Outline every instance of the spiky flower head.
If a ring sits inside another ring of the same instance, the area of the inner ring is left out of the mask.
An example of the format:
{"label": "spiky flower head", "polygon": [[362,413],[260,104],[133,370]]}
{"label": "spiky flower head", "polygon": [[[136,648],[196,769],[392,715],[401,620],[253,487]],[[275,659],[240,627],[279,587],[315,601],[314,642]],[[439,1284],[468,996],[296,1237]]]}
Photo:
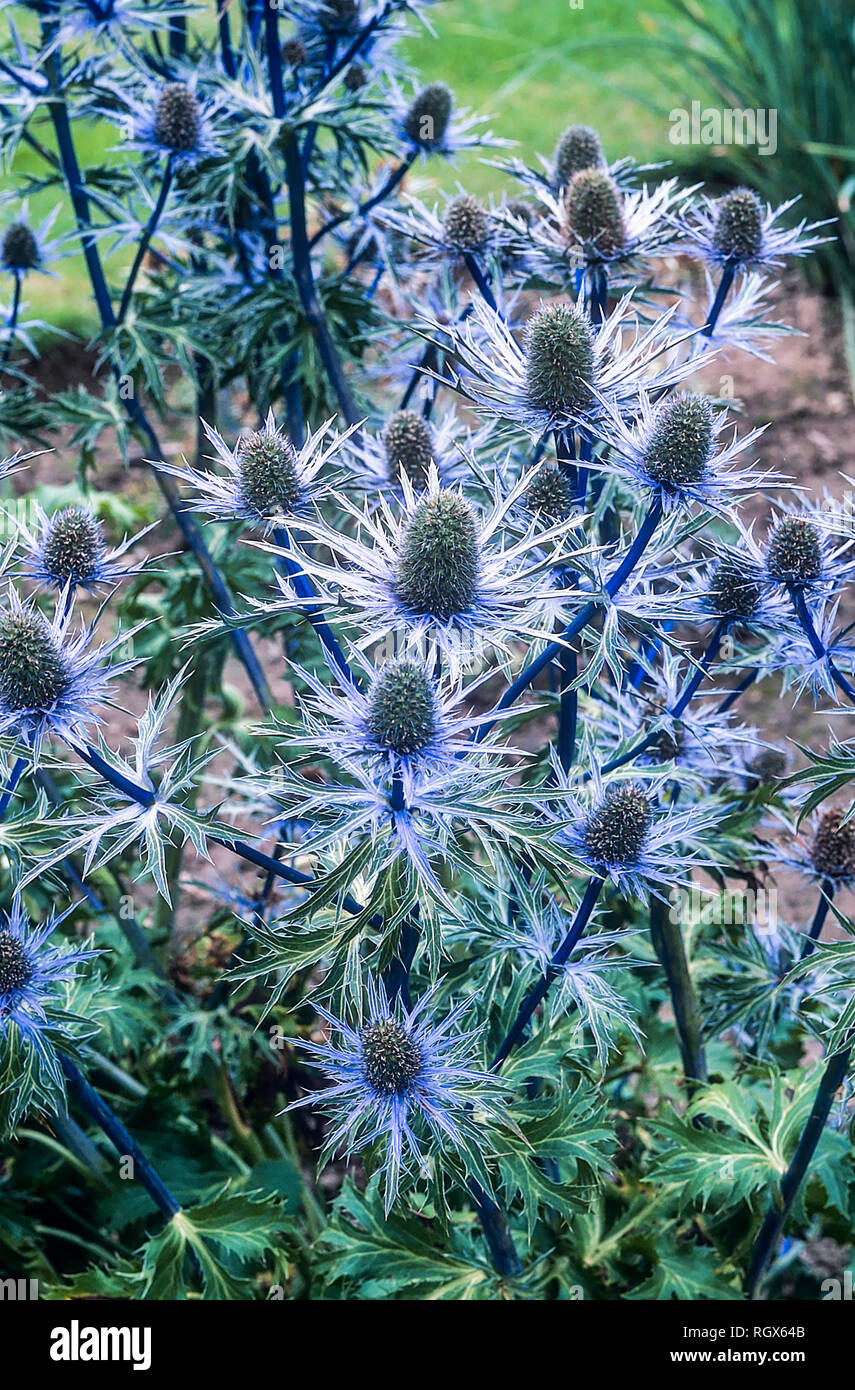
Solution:
{"label": "spiky flower head", "polygon": [[487,211],[474,196],[463,193],[451,199],[446,207],[443,218],[443,231],[448,244],[463,252],[474,252],[483,248],[490,236],[490,221]]}
{"label": "spiky flower head", "polygon": [[398,476],[402,470],[416,486],[424,486],[434,454],[433,432],[424,417],[415,411],[404,409],[396,412],[390,417],[383,431],[383,442],[391,476]]}
{"label": "spiky flower head", "polygon": [[566,196],[566,215],[569,226],[581,241],[592,244],[599,253],[609,257],[626,244],[626,229],[624,219],[622,197],[614,181],[606,171],[598,168],[586,168],[573,175]]}
{"label": "spiky flower head", "polygon": [[153,134],[155,140],[162,148],[184,154],[195,152],[199,143],[202,125],[202,117],[199,103],[193,91],[183,83],[173,82],[164,86],[157,100],[154,116]]}
{"label": "spiky flower head", "polygon": [[307,56],[307,50],[303,41],[295,35],[286,39],[282,45],[281,51],[283,63],[292,68],[298,68],[306,62]]}
{"label": "spiky flower head", "polygon": [[525,335],[526,376],[530,398],[538,406],[551,411],[581,411],[592,399],[591,381],[594,369],[594,354],[592,329],[584,313],[569,304],[542,306],[528,322]]}
{"label": "spiky flower head", "polygon": [[406,1096],[421,1071],[423,1060],[418,1044],[400,1021],[392,1017],[368,1023],[361,1029],[362,1058],[366,1082],[374,1091],[387,1096]]}
{"label": "spiky flower head", "polygon": [[653,818],[652,803],[641,786],[626,784],[609,788],[600,802],[588,816],[582,833],[585,846],[593,862],[604,867],[610,865],[631,865],[637,862],[642,852]]}
{"label": "spiky flower head", "polygon": [[368,78],[368,73],[366,67],[361,62],[353,62],[348,67],[344,75],[343,81],[346,89],[351,92],[356,92],[366,85]]}
{"label": "spiky flower head", "polygon": [[399,601],[416,614],[428,614],[442,622],[462,613],[472,605],[477,593],[479,566],[478,532],[475,516],[469,503],[456,492],[443,490],[419,502],[404,529],[400,544],[395,588]]}
{"label": "spiky flower head", "polygon": [[22,941],[7,929],[0,928],[0,995],[7,995],[20,990],[31,978],[32,966]]}
{"label": "spiky flower head", "polygon": [[360,20],[359,0],[321,0],[318,10],[318,21],[322,29],[329,34],[352,34],[358,28]]}
{"label": "spiky flower head", "polygon": [[236,454],[239,471],[240,490],[247,508],[261,516],[290,511],[300,503],[302,494],[295,448],[283,432],[264,429],[250,433],[240,441]]}
{"label": "spiky flower head", "polygon": [[742,564],[733,556],[724,556],[716,564],[711,578],[710,593],[715,611],[723,618],[747,621],[757,614],[763,602],[764,590],[762,575],[751,564]]}
{"label": "spiky flower head", "polygon": [[414,660],[400,659],[388,663],[380,669],[370,691],[367,729],[372,738],[382,747],[402,756],[420,753],[430,744],[436,733],[437,717],[435,692],[423,667]]}
{"label": "spiky flower head", "polygon": [[559,522],[570,516],[574,503],[573,489],[565,472],[557,466],[543,466],[538,472],[527,489],[523,500],[528,511],[551,523]]}
{"label": "spiky flower head", "polygon": [[786,516],[774,526],[768,538],[766,548],[766,565],[769,575],[778,582],[796,587],[812,584],[823,575],[823,558],[821,538],[818,527],[806,517]]}
{"label": "spiky flower head", "polygon": [[317,1005],[318,1013],[329,1023],[337,1036],[327,1044],[298,1039],[296,1044],[327,1072],[330,1085],[296,1102],[296,1106],[319,1105],[328,1111],[334,1123],[323,1150],[322,1161],[342,1148],[347,1153],[381,1141],[386,1211],[393,1205],[402,1176],[412,1162],[424,1175],[429,1171],[422,1151],[425,1142],[458,1171],[470,1172],[474,1161],[485,1182],[484,1157],[495,1151],[494,1129],[503,1124],[503,1086],[498,1077],[473,1067],[472,1047],[475,1031],[459,1032],[457,1026],[466,1006],[457,1007],[438,1024],[428,1016],[434,991],[424,995],[412,1009],[390,1004],[383,989],[368,980],[367,1008],[355,1028]]}
{"label": "spiky flower head", "polygon": [[847,879],[855,876],[855,820],[844,821],[844,812],[836,808],[825,811],[820,818],[810,849],[810,860],[818,876],[831,879]]}
{"label": "spiky flower head", "polygon": [[719,203],[713,236],[713,245],[718,254],[725,257],[733,257],[743,261],[753,260],[760,254],[763,243],[764,208],[761,201],[751,189],[738,188],[725,196]]}
{"label": "spiky flower head", "polygon": [[555,183],[561,186],[568,185],[575,174],[604,164],[604,158],[599,136],[595,130],[585,125],[577,124],[567,128],[558,139],[553,155],[553,166]]}
{"label": "spiky flower head", "polygon": [[45,713],[53,709],[69,689],[70,673],[60,644],[53,629],[44,617],[34,608],[13,608],[0,615],[0,705],[10,713]]}
{"label": "spiky flower head", "polygon": [[40,925],[32,924],[19,898],[14,898],[9,912],[0,917],[0,1038],[5,1034],[9,1022],[15,1024],[26,1040],[35,1046],[40,1062],[58,1079],[58,1069],[46,1035],[49,1031],[66,1032],[65,1016],[56,1007],[57,986],[73,975],[78,964],[98,953],[90,950],[70,950],[53,946],[50,939],[56,927],[67,914],[52,916]]}
{"label": "spiky flower head", "polygon": [[8,269],[22,274],[39,266],[42,259],[36,236],[28,224],[22,220],[11,224],[4,233],[0,250],[0,261]]}
{"label": "spiky flower head", "polygon": [[101,571],[106,551],[102,525],[88,509],[70,506],[57,511],[49,520],[41,545],[41,562],[50,582],[62,587],[66,584],[86,585],[96,581]]}
{"label": "spiky flower head", "polygon": [[695,393],[682,393],[665,402],[657,410],[653,427],[644,452],[644,465],[650,477],[662,486],[673,487],[699,482],[704,476],[711,456],[713,445],[714,413],[708,398]]}
{"label": "spiky flower head", "polygon": [[405,114],[403,122],[404,132],[414,145],[426,150],[437,148],[442,145],[451,117],[454,99],[451,89],[444,83],[436,82],[425,85],[417,92]]}

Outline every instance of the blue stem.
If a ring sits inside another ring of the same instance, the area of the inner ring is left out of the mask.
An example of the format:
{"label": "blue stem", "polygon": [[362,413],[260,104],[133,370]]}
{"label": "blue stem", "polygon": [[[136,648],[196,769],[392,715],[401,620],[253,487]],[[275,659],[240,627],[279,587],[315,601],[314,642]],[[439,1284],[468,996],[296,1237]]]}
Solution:
{"label": "blue stem", "polygon": [[468,251],[464,256],[466,266],[480,294],[487,304],[495,313],[499,314],[498,306],[490,286],[476,256]]}
{"label": "blue stem", "polygon": [[546,995],[552,983],[561,972],[587,925],[604,885],[604,880],[597,876],[591,876],[573,922],[551,959],[540,981],[532,989],[521,1004],[515,1020],[500,1046],[491,1064],[491,1069],[499,1069],[524,1032],[535,1011]]}
{"label": "blue stem", "polygon": [[171,187],[173,175],[173,160],[171,154],[167,161],[158,198],[143,232],[121,299],[118,315],[118,323],[124,322],[130,303],[137,276],[162,215]]}
{"label": "blue stem", "polygon": [[75,1065],[66,1056],[60,1056],[60,1063],[66,1078],[69,1092],[96,1122],[122,1157],[132,1158],[134,1175],[141,1183],[163,1215],[169,1220],[181,1211],[181,1206],[138,1145],[109,1106],[98,1094]]}
{"label": "blue stem", "polygon": [[855,689],[837,668],[828,651],[815,629],[802,588],[790,585],[789,593],[795,612],[816,656],[825,660],[834,682],[853,704],[855,704]]}
{"label": "blue stem", "polygon": [[[340,680],[349,687],[359,689],[359,684],[352,672],[338,641],[324,616],[323,609],[307,575],[297,561],[288,555],[277,557],[287,574],[298,597],[306,601],[301,611],[316,631],[332,666]],[[291,547],[289,535],[283,530],[277,530],[274,534],[275,543],[283,550],[290,551]]]}
{"label": "blue stem", "polygon": [[13,301],[6,326],[7,332],[7,339],[3,349],[2,359],[0,359],[0,373],[4,372],[13,348],[19,315],[22,289],[22,276],[15,274],[14,279]]}
{"label": "blue stem", "polygon": [[[341,224],[353,218],[364,218],[376,206],[386,199],[398,186],[412,165],[417,155],[413,151],[390,172],[379,191],[360,204],[354,213],[344,212],[336,215],[315,232],[309,241],[309,250],[313,249],[320,240]],[[348,267],[348,271],[354,268],[356,262],[351,262]]]}
{"label": "blue stem", "polygon": [[703,336],[711,337],[715,328],[722,309],[734,279],[736,267],[732,261],[727,261],[724,265],[720,282],[703,331]]}
{"label": "blue stem", "polygon": [[29,760],[18,757],[13,765],[7,785],[0,796],[0,821],[4,818],[9,805],[19,781],[29,764]]}

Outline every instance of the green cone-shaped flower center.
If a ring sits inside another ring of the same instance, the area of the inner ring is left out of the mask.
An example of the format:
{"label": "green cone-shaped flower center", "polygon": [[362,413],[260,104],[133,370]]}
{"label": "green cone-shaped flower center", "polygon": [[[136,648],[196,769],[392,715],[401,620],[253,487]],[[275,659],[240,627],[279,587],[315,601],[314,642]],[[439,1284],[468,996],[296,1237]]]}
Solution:
{"label": "green cone-shaped flower center", "polygon": [[649,477],[663,487],[677,488],[699,482],[704,476],[712,453],[713,433],[713,411],[708,399],[698,394],[689,393],[677,396],[663,404],[657,412],[643,456],[644,467]]}
{"label": "green cone-shaped flower center", "polygon": [[843,878],[855,874],[855,821],[843,822],[844,812],[838,809],[830,809],[821,816],[811,848],[811,863],[819,876],[831,878]]}
{"label": "green cone-shaped flower center", "polygon": [[583,170],[594,168],[605,163],[598,133],[590,127],[583,125],[572,125],[565,130],[559,138],[553,154],[553,164],[555,183],[560,186],[568,185],[573,176]]}
{"label": "green cone-shaped flower center", "polygon": [[191,153],[198,145],[201,128],[201,115],[198,102],[192,91],[183,83],[170,83],[164,87],[157,101],[154,123],[154,138],[161,147],[181,153]]}
{"label": "green cone-shaped flower center", "polygon": [[763,205],[755,193],[748,189],[740,188],[725,196],[719,204],[713,236],[713,244],[719,254],[749,261],[759,255],[763,244]]}
{"label": "green cone-shaped flower center", "polygon": [[601,803],[589,816],[584,826],[583,837],[586,848],[596,864],[632,865],[638,860],[652,821],[652,809],[650,801],[642,789],[633,785],[613,787],[605,795]]}
{"label": "green cone-shaped flower center", "polygon": [[547,305],[537,311],[527,325],[525,342],[527,386],[530,398],[534,404],[552,412],[576,412],[588,405],[592,398],[591,385],[594,367],[593,332],[585,316],[570,305]]}
{"label": "green cone-shaped flower center", "polygon": [[15,991],[27,984],[32,974],[32,968],[23,945],[17,937],[7,930],[0,930],[0,994]]}
{"label": "green cone-shaped flower center", "polygon": [[96,575],[105,550],[101,525],[89,512],[70,506],[55,513],[49,522],[42,548],[42,562],[51,579],[59,584],[72,583],[86,583]]}
{"label": "green cone-shaped flower center", "polygon": [[36,268],[40,262],[40,255],[37,240],[29,226],[23,222],[16,222],[9,226],[3,235],[2,248],[2,263],[11,270],[26,271]]}
{"label": "green cone-shaped flower center", "polygon": [[572,488],[566,475],[559,467],[548,466],[541,468],[526,490],[524,498],[527,509],[551,525],[567,518],[572,511],[574,501]]}
{"label": "green cone-shaped flower center", "polygon": [[766,563],[769,574],[782,583],[799,585],[813,582],[821,577],[823,569],[822,545],[819,531],[812,522],[804,518],[787,517],[774,527],[767,542]]}
{"label": "green cone-shaped flower center", "polygon": [[569,225],[580,239],[591,244],[603,255],[611,255],[625,245],[626,236],[621,195],[612,178],[603,170],[592,168],[582,170],[573,176],[567,193],[566,212]]}
{"label": "green cone-shaped flower center", "polygon": [[69,678],[65,660],[45,619],[37,611],[6,612],[0,618],[0,701],[7,711],[50,709],[67,690]]}
{"label": "green cone-shaped flower center", "polygon": [[391,475],[396,475],[403,471],[418,486],[424,486],[433,457],[433,442],[430,427],[421,415],[411,410],[401,410],[391,416],[383,430],[383,441]]}
{"label": "green cone-shaped flower center", "polygon": [[484,246],[489,236],[490,224],[487,212],[477,199],[467,194],[460,194],[449,201],[443,217],[443,231],[447,242],[452,246],[464,252],[476,251]]}
{"label": "green cone-shaped flower center", "polygon": [[389,663],[381,669],[371,690],[367,723],[370,736],[383,747],[403,756],[421,752],[433,737],[436,725],[434,692],[425,671],[414,661],[398,660]]}
{"label": "green cone-shaped flower center", "polygon": [[748,620],[755,616],[759,609],[763,598],[763,587],[759,573],[752,565],[739,563],[735,558],[726,555],[717,563],[712,576],[710,590],[714,611],[723,618]]}
{"label": "green cone-shaped flower center", "polygon": [[296,453],[290,441],[283,434],[258,431],[241,440],[237,453],[241,495],[247,507],[262,516],[290,510],[301,501],[301,492]]}
{"label": "green cone-shaped flower center", "polygon": [[455,493],[445,492],[419,503],[404,531],[400,547],[395,588],[399,600],[415,613],[431,617],[444,622],[464,612],[472,605],[477,593],[479,555],[476,520],[469,504]]}
{"label": "green cone-shaped flower center", "polygon": [[361,1031],[362,1061],[366,1081],[373,1090],[385,1096],[400,1095],[407,1092],[422,1071],[423,1061],[419,1047],[401,1023],[393,1019],[384,1019],[367,1024]]}
{"label": "green cone-shaped flower center", "polygon": [[415,96],[404,118],[403,127],[408,138],[416,145],[426,149],[435,148],[442,144],[450,121],[453,105],[453,92],[444,83],[436,82],[424,86]]}

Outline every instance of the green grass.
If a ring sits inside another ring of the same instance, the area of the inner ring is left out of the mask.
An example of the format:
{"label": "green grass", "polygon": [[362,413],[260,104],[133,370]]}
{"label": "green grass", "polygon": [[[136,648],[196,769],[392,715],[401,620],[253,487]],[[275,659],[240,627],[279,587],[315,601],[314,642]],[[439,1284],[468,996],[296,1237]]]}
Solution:
{"label": "green grass", "polygon": [[[655,71],[655,64],[640,48],[646,36],[655,33],[668,9],[667,0],[652,0],[641,12],[618,0],[588,0],[584,8],[573,8],[569,0],[447,0],[429,12],[438,39],[420,31],[407,43],[408,55],[426,80],[443,79],[455,89],[457,102],[490,116],[493,132],[519,142],[514,153],[531,162],[538,152],[548,156],[561,129],[578,120],[598,127],[610,160],[631,152],[639,161],[667,158],[675,152],[668,142],[667,108],[688,101],[687,95],[677,98]],[[25,317],[43,320],[69,332],[89,334],[94,330],[94,315],[83,261],[76,255],[59,263],[57,280],[36,275],[27,280]],[[458,180],[483,197],[507,183],[476,154],[468,154],[453,166],[434,160],[418,173],[418,185],[452,188]],[[77,122],[74,131],[82,166],[103,163],[114,140],[107,127]],[[15,160],[16,170],[41,176],[41,160],[22,145]],[[32,215],[41,217],[58,201],[53,194],[40,194],[31,201]],[[108,260],[108,271],[119,283],[128,255]],[[49,124],[40,120],[33,130],[52,148]],[[65,208],[59,228],[71,229],[70,215]]]}

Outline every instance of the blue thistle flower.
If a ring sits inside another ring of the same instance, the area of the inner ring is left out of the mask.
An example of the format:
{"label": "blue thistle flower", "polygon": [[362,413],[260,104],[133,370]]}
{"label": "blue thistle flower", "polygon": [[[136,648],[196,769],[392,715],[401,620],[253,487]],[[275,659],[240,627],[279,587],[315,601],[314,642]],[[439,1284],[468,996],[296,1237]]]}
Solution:
{"label": "blue thistle flower", "polygon": [[140,630],[140,625],[93,649],[92,644],[93,625],[83,625],[75,636],[68,635],[73,612],[64,595],[52,620],[48,620],[32,603],[24,603],[10,585],[7,606],[0,614],[0,734],[18,737],[30,746],[37,761],[44,737],[49,733],[70,741],[84,725],[100,721],[93,707],[106,699],[109,682],[134,666],[132,660],[106,665],[110,655]]}
{"label": "blue thistle flower", "polygon": [[50,1005],[57,997],[57,986],[73,977],[80,962],[93,957],[100,952],[77,948],[69,949],[51,944],[50,939],[56,928],[73,910],[73,906],[59,916],[52,914],[41,926],[34,926],[19,898],[14,898],[10,911],[0,918],[0,1035],[5,1035],[9,1023],[16,1025],[23,1037],[32,1044],[42,1059],[48,1061],[50,1057],[49,1046],[44,1035],[58,1026],[56,1016],[50,1017]]}
{"label": "blue thistle flower", "polygon": [[24,201],[15,220],[7,225],[0,233],[0,269],[20,280],[33,272],[51,275],[50,263],[57,258],[62,238],[50,239],[49,235],[59,212],[59,206],[48,214],[36,229],[29,220],[28,203]]}
{"label": "blue thistle flower", "polygon": [[215,451],[215,457],[226,469],[224,476],[192,467],[186,460],[179,465],[160,460],[155,466],[194,488],[196,493],[188,499],[190,507],[223,521],[243,520],[265,531],[281,526],[290,518],[305,511],[308,503],[321,495],[316,480],[321,469],[337,452],[353,432],[353,428],[334,438],[325,448],[321,447],[331,431],[332,418],[310,434],[299,451],[293,444],[282,427],[277,425],[271,409],[261,429],[242,435],[231,449],[219,433],[202,420],[202,426]]}
{"label": "blue thistle flower", "polygon": [[774,209],[766,204],[750,189],[739,188],[718,199],[705,196],[687,214],[678,216],[675,223],[685,251],[715,265],[729,265],[739,269],[767,266],[779,267],[788,256],[803,256],[828,239],[814,234],[821,228],[829,225],[829,221],[808,223],[804,219],[795,227],[786,229],[778,225],[780,220],[798,201],[798,196],[788,200]]}
{"label": "blue thistle flower", "polygon": [[483,129],[486,118],[455,106],[454,93],[443,82],[432,82],[419,87],[412,83],[407,90],[393,78],[389,83],[388,100],[391,111],[391,123],[409,157],[418,155],[422,160],[436,154],[451,160],[461,151],[486,146],[504,146],[510,143]]}
{"label": "blue thistle flower", "polygon": [[126,537],[119,546],[108,549],[102,524],[89,507],[67,506],[48,516],[39,504],[34,504],[38,531],[32,531],[20,520],[18,526],[24,552],[26,576],[44,585],[61,590],[81,587],[90,590],[113,584],[144,569],[147,558],[136,564],[120,563],[126,552],[152,530],[156,522],[131,537]]}
{"label": "blue thistle flower", "polygon": [[[114,89],[129,128],[125,147],[138,150],[151,159],[169,157],[174,164],[193,165],[203,158],[214,155],[219,150],[214,123],[218,107],[216,101],[201,98],[196,74],[190,74],[186,81],[151,83],[138,94],[124,87]],[[115,118],[115,113],[108,111],[107,115]]]}
{"label": "blue thistle flower", "polygon": [[[332,1084],[295,1102],[288,1110],[316,1104],[329,1114],[335,1126],[324,1144],[321,1162],[341,1150],[347,1155],[379,1142],[383,1147],[381,1161],[387,1214],[397,1197],[401,1180],[414,1164],[423,1175],[427,1175],[425,1140],[453,1166],[483,1169],[484,1149],[489,1147],[489,1121],[501,1122],[502,1081],[473,1064],[472,1047],[479,1030],[455,1031],[470,1001],[451,1010],[439,1024],[426,1015],[436,991],[428,991],[411,1010],[389,1003],[384,988],[368,980],[367,1011],[355,1028],[318,1005],[316,1010],[338,1036],[338,1043],[297,1039],[297,1043],[328,1075]],[[477,1124],[472,1109],[479,1111]]]}

